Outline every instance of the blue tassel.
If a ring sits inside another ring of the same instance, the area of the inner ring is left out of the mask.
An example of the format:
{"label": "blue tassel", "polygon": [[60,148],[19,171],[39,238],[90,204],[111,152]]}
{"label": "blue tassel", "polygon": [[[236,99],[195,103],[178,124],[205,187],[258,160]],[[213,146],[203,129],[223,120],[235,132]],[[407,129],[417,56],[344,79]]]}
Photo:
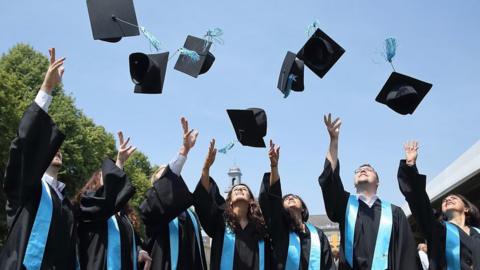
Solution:
{"label": "blue tassel", "polygon": [[391,63],[393,59],[396,54],[397,42],[395,38],[388,38],[386,39],[385,40],[385,57],[388,62]]}
{"label": "blue tassel", "polygon": [[296,82],[297,76],[293,74],[290,74],[288,77],[286,90],[281,92],[284,94],[284,98],[286,98],[288,97],[290,93],[292,88],[293,82]]}
{"label": "blue tassel", "polygon": [[147,32],[146,28],[141,26],[142,27],[139,27],[144,36],[149,40],[151,46],[155,48],[158,53],[159,50],[160,52],[161,44],[157,38],[152,34],[148,31]]}
{"label": "blue tassel", "polygon": [[234,147],[234,142],[231,142],[224,147],[218,150],[219,153],[225,154]]}
{"label": "blue tassel", "polygon": [[193,62],[196,62],[200,60],[200,55],[196,52],[192,50],[187,49],[182,47],[182,48],[179,49],[179,53],[182,55],[184,55],[188,58]]}
{"label": "blue tassel", "polygon": [[214,29],[209,29],[204,36],[205,39],[210,42],[215,42],[221,45],[225,44],[224,43],[223,39],[219,36],[222,36],[223,34],[223,30],[219,28],[212,28]]}
{"label": "blue tassel", "polygon": [[315,21],[311,23],[311,24],[307,26],[306,31],[307,36],[309,36],[309,37],[319,28],[320,24],[318,20],[315,20]]}

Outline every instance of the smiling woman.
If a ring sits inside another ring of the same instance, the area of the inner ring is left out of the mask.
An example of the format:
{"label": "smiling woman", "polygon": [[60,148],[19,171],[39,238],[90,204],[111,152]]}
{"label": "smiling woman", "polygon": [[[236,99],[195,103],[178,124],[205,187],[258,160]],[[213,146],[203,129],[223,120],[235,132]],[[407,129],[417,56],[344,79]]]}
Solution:
{"label": "smiling woman", "polygon": [[405,144],[404,148],[406,156],[406,160],[401,160],[398,171],[398,180],[400,188],[408,203],[414,217],[427,240],[428,246],[430,269],[480,269],[480,229],[475,227],[480,225],[480,216],[478,208],[460,194],[451,194],[446,196],[442,201],[441,209],[442,213],[442,217],[439,221],[435,216],[430,201],[425,188],[426,180],[426,176],[419,173],[416,165],[416,161],[419,147],[417,142],[413,141]]}
{"label": "smiling woman", "polygon": [[248,269],[257,270],[272,269],[269,267],[270,259],[270,244],[266,233],[265,222],[257,202],[248,186],[241,184],[234,186],[230,191],[225,200],[221,195],[218,187],[215,181],[210,176],[210,167],[214,164],[216,153],[215,142],[214,138],[211,142],[202,172],[201,178],[194,192],[194,204],[202,226],[207,234],[212,238],[210,266],[211,270],[226,269]]}

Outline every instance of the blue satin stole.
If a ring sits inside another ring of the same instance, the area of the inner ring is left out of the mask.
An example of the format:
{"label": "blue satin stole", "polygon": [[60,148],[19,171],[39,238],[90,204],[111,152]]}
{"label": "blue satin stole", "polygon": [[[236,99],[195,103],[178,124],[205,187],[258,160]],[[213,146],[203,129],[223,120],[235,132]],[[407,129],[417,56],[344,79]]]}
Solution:
{"label": "blue satin stole", "polygon": [[[447,264],[447,270],[461,270],[460,251],[460,237],[459,228],[455,225],[447,221],[445,222],[446,232],[446,243],[445,252]],[[473,229],[480,233],[480,229],[474,227],[470,227],[470,229]]]}
{"label": "blue satin stole", "polygon": [[[178,218],[174,218],[169,224],[169,230],[170,252],[171,270],[175,270],[177,269],[179,253],[179,237]],[[199,254],[203,268],[202,248],[201,243],[203,239],[200,234],[198,223],[194,213],[189,209],[185,212],[187,212],[191,220],[195,230],[195,236],[198,247],[200,254]]]}
{"label": "blue satin stole", "polygon": [[[235,233],[225,224],[225,230],[224,234],[222,252],[220,266],[220,270],[229,270],[233,269],[234,254],[235,248]],[[259,257],[259,270],[264,270],[265,262],[265,245],[263,240],[258,241]]]}
{"label": "blue satin stole", "polygon": [[[115,215],[112,215],[107,221],[108,236],[107,249],[107,270],[117,270],[121,269],[121,239],[120,232],[117,219]],[[132,231],[132,238],[133,242],[132,251],[132,264],[134,270],[137,270],[137,253],[135,235],[135,231],[132,224],[130,224]]]}
{"label": "blue satin stole", "polygon": [[[381,201],[381,216],[372,263],[372,270],[384,270],[388,268],[388,254],[393,223],[393,217],[391,204],[385,201]],[[354,235],[355,226],[358,213],[359,204],[358,199],[355,195],[350,195],[346,209],[345,220],[345,257],[350,267],[353,267]]]}
{"label": "blue satin stole", "polygon": [[50,188],[46,181],[42,178],[41,182],[42,184],[41,196],[34,222],[30,234],[23,261],[25,268],[29,270],[36,270],[41,268],[42,263],[50,226],[53,213],[53,203]]}
{"label": "blue satin stole", "polygon": [[[320,270],[321,254],[321,246],[319,237],[318,232],[314,226],[310,223],[306,223],[307,228],[310,232],[310,249],[308,269],[311,270]],[[287,258],[285,266],[285,270],[298,270],[300,267],[301,245],[299,235],[293,231],[289,233],[289,242]]]}

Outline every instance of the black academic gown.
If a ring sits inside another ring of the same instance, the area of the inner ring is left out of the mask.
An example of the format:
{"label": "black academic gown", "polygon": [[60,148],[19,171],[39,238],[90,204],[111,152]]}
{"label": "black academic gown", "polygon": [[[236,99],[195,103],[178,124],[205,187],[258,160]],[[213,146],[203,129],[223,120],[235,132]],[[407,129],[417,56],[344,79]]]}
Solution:
{"label": "black academic gown", "polygon": [[[359,200],[359,208],[354,233],[353,269],[371,269],[372,262],[381,214],[381,201],[377,200],[371,208],[366,205],[363,201]],[[388,270],[417,269],[416,258],[416,245],[411,230],[410,226],[401,208],[392,204],[392,210],[393,226],[390,241],[388,261]],[[326,159],[324,169],[318,180],[322,190],[327,214],[330,220],[339,223],[341,236],[341,239],[345,239],[345,214],[350,194],[345,191],[339,174],[340,166],[338,161],[335,171],[332,170],[330,162]],[[345,258],[342,258],[342,269],[352,269],[346,262]],[[344,254],[345,245],[345,241],[341,240],[341,254]]]}
{"label": "black academic gown", "polygon": [[[133,269],[133,258],[132,254],[133,244],[134,230],[131,222],[127,216],[122,210],[135,191],[123,170],[117,167],[112,160],[107,159],[103,162],[102,169],[102,173],[104,185],[99,188],[95,191],[86,192],[82,194],[76,212],[78,222],[79,258],[81,269],[96,270],[104,270],[107,266],[108,228],[107,220],[113,215],[116,215],[120,233],[121,249],[121,270],[129,270]],[[135,233],[136,241],[136,250],[137,254],[142,242]]]}
{"label": "black academic gown", "polygon": [[[399,186],[407,201],[414,217],[418,224],[420,229],[426,238],[428,243],[429,269],[447,269],[445,252],[446,242],[446,230],[445,223],[435,218],[429,198],[426,192],[426,176],[419,173],[416,166],[407,166],[405,160],[401,160],[399,165],[398,176]],[[460,246],[461,269],[465,270],[469,269],[480,270],[480,234],[474,229],[470,229],[470,235],[468,235],[459,227]]]}
{"label": "black academic gown", "polygon": [[[178,218],[179,245],[177,270],[198,270],[207,269],[202,238],[197,244],[196,235],[201,232],[196,232],[190,216],[186,211],[193,203],[193,197],[185,183],[182,177],[175,174],[167,167],[165,174],[153,184],[151,188],[147,190],[145,198],[140,207],[141,216],[146,228],[147,244],[146,245],[152,259],[152,269],[167,270],[172,269],[171,260],[169,234],[169,224],[174,218]],[[197,218],[198,229],[200,229],[200,224]],[[200,243],[201,248],[197,247]]]}
{"label": "black academic gown", "polygon": [[[48,114],[44,111],[34,102],[28,108],[21,119],[16,138],[11,142],[9,157],[3,186],[7,199],[6,207],[8,231],[7,239],[0,255],[0,269],[5,270],[22,269],[26,249],[41,197],[42,184],[41,179],[57,151],[60,147],[65,137],[59,130]],[[75,269],[75,222],[70,201],[65,197],[62,201],[50,186],[51,195],[53,202],[53,212],[41,269]]]}
{"label": "black academic gown", "polygon": [[[280,179],[270,188],[270,173],[265,173],[262,182],[260,190],[259,200],[261,208],[269,229],[269,233],[272,240],[273,253],[271,257],[272,261],[272,269],[276,269],[281,270],[285,269],[286,260],[288,256],[289,238],[290,230],[289,222],[283,211],[283,200]],[[336,268],[333,262],[330,245],[327,237],[320,228],[315,227],[319,235],[321,248],[321,255],[320,270],[335,270]],[[311,242],[309,229],[306,227],[306,233],[299,232],[299,235],[301,247],[300,262],[299,270],[308,270],[310,254],[310,248]]]}
{"label": "black academic gown", "polygon": [[[203,228],[212,239],[210,265],[210,270],[220,270],[221,259],[225,227],[224,211],[225,207],[225,201],[220,192],[214,180],[210,177],[211,187],[209,192],[204,188],[200,181],[194,192],[194,205]],[[259,270],[259,257],[258,242],[255,237],[256,229],[254,225],[250,223],[242,230],[235,234],[235,244],[233,266],[233,270]],[[265,270],[269,269],[270,263],[270,245],[268,241],[265,241]]]}

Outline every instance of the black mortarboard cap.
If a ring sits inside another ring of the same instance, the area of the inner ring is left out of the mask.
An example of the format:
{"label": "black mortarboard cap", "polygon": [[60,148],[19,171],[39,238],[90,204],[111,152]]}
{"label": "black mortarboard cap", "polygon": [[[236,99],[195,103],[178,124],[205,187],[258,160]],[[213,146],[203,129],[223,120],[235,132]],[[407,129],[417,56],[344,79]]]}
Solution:
{"label": "black mortarboard cap", "polygon": [[123,37],[139,35],[139,29],[135,26],[138,25],[134,7],[133,0],[87,0],[87,6],[94,40],[101,40],[109,42],[118,42]]}
{"label": "black mortarboard cap", "polygon": [[396,112],[403,115],[412,114],[431,88],[432,84],[395,72],[392,72],[382,89],[376,98],[376,101],[386,105]]}
{"label": "black mortarboard cap", "polygon": [[288,51],[284,59],[280,73],[278,81],[277,88],[283,92],[287,90],[288,86],[288,80],[290,75],[295,75],[295,80],[292,81],[291,90],[296,91],[304,91],[304,62],[297,58],[296,54],[292,53],[293,52]]}
{"label": "black mortarboard cap", "polygon": [[151,94],[162,93],[169,53],[165,52],[166,53],[154,54],[134,53],[130,54],[129,59],[130,73],[132,80],[135,84],[134,93],[140,93]]}
{"label": "black mortarboard cap", "polygon": [[231,109],[227,110],[227,112],[234,128],[237,138],[241,144],[245,146],[260,147],[265,147],[265,143],[263,138],[266,134],[267,130],[267,119],[266,114],[264,110],[259,108],[250,108],[245,110],[237,110]]}
{"label": "black mortarboard cap", "polygon": [[318,28],[308,40],[303,47],[297,54],[298,58],[304,61],[305,65],[321,78],[326,74],[342,55],[345,51],[344,49],[326,34]]}
{"label": "black mortarboard cap", "polygon": [[214,56],[209,50],[212,43],[203,39],[188,35],[183,48],[197,52],[200,57],[198,61],[194,61],[189,57],[185,55],[180,55],[174,67],[177,70],[196,78],[201,74],[206,73],[210,68],[215,60]]}

